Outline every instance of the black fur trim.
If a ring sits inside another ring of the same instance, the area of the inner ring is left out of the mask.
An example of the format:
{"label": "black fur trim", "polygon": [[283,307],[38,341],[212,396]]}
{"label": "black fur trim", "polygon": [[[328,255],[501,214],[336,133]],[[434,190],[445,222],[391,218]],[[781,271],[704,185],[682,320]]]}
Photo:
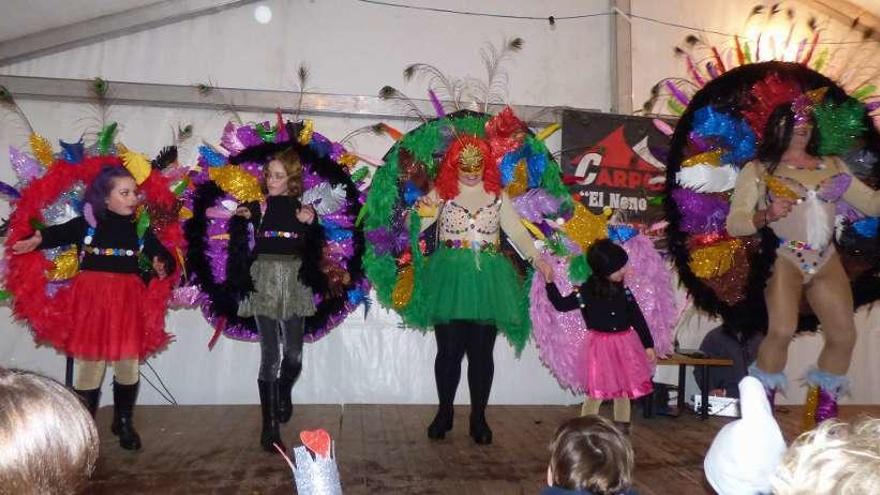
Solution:
{"label": "black fur trim", "polygon": [[226,267],[226,283],[240,302],[250,293],[254,291],[254,284],[249,272],[255,257],[250,249],[248,231],[249,220],[243,217],[235,215],[229,220],[228,228],[229,240]]}
{"label": "black fur trim", "polygon": [[[212,314],[225,318],[228,325],[243,325],[256,332],[256,326],[254,318],[244,318],[237,316],[241,293],[241,289],[236,289],[226,281],[219,282],[215,279],[207,253],[207,209],[214,205],[226,195],[215,182],[210,181],[200,185],[196,188],[193,200],[193,216],[184,225],[184,233],[187,243],[186,266],[192,281],[197,284],[208,297],[209,303],[209,310]],[[232,253],[232,246],[230,246],[230,256]]]}
{"label": "black fur trim", "polygon": [[323,257],[322,251],[325,240],[324,229],[316,222],[310,225],[304,239],[305,243],[301,257],[302,263],[299,273],[299,278],[303,283],[311,288],[314,293],[325,294],[329,291],[327,276],[320,270]]}
{"label": "black fur trim", "polygon": [[152,168],[159,170],[163,170],[178,159],[178,148],[175,146],[166,146],[160,150],[156,157],[151,162]]}

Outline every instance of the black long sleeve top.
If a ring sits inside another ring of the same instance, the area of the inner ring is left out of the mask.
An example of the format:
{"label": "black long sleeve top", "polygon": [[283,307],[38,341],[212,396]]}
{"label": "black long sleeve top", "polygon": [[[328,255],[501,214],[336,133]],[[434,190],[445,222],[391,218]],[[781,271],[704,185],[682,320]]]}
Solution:
{"label": "black long sleeve top", "polygon": [[[99,220],[88,246],[101,249],[107,248],[129,250],[135,254],[131,256],[119,256],[95,254],[85,251],[80,266],[80,270],[101,271],[119,273],[139,273],[138,257],[139,241],[133,215],[119,215],[108,210],[103,217]],[[83,217],[77,217],[62,224],[47,227],[41,230],[42,240],[38,248],[43,249],[75,244],[80,251],[84,251],[86,237],[90,226]],[[174,259],[155,236],[151,230],[147,230],[144,236],[143,252],[151,260],[157,255],[164,261],[169,272],[173,271],[175,264]]]}
{"label": "black long sleeve top", "polygon": [[265,254],[300,255],[306,245],[306,236],[312,235],[315,228],[320,228],[317,221],[317,215],[313,224],[305,224],[296,219],[296,212],[302,205],[297,198],[287,195],[267,196],[265,215],[261,210],[259,202],[250,202],[245,204],[251,214],[250,222],[255,226],[255,244],[254,255]]}
{"label": "black long sleeve top", "polygon": [[589,330],[607,333],[622,332],[632,328],[636,331],[644,348],[653,348],[654,342],[642,312],[629,289],[624,287],[609,298],[597,298],[590,295],[585,283],[567,296],[563,297],[554,282],[546,283],[547,294],[550,301],[558,311],[565,311],[580,310]]}

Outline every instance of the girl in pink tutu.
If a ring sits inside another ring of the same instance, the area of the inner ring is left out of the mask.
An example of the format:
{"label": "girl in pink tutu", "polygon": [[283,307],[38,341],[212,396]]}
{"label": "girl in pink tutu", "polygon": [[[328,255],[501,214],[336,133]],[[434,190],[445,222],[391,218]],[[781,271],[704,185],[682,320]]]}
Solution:
{"label": "girl in pink tutu", "polygon": [[623,248],[609,240],[605,239],[596,242],[588,251],[586,258],[593,272],[582,285],[574,288],[572,293],[563,297],[552,280],[546,284],[548,299],[558,311],[580,310],[588,330],[584,348],[580,354],[586,376],[587,396],[582,409],[582,415],[597,414],[603,401],[609,399],[614,400],[614,422],[628,434],[631,414],[630,400],[652,393],[653,365],[656,359],[654,342],[644,317],[634,297],[623,283],[627,268],[628,256]]}

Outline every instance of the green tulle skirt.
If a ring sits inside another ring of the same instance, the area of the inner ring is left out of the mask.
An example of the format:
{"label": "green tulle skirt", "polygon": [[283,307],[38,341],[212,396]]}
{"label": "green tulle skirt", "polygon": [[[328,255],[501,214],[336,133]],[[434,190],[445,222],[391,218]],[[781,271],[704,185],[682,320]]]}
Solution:
{"label": "green tulle skirt", "polygon": [[467,320],[495,324],[519,352],[524,346],[530,331],[530,321],[528,311],[528,295],[523,282],[511,263],[503,254],[488,252],[477,252],[467,249],[441,248],[425,259],[423,267],[416,274],[415,285],[411,301],[404,311],[404,318],[407,324],[426,329],[436,324],[446,323],[455,320]]}

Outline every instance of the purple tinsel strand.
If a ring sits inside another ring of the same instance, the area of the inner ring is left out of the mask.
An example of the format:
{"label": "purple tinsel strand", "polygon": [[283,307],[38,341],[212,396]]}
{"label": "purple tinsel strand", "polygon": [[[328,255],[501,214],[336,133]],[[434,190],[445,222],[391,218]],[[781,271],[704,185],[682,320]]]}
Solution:
{"label": "purple tinsel strand", "polygon": [[688,135],[688,139],[690,144],[699,152],[703,152],[707,151],[711,149],[711,145],[697,133],[692,130]]}
{"label": "purple tinsel strand", "polygon": [[314,188],[321,184],[324,180],[321,176],[309,170],[304,169],[303,171],[302,182],[303,190],[309,190]]}
{"label": "purple tinsel strand", "polygon": [[852,176],[848,174],[838,174],[833,176],[830,181],[824,181],[818,194],[819,198],[825,201],[833,202],[839,200],[849,188],[852,181]]}
{"label": "purple tinsel strand", "polygon": [[546,216],[555,215],[559,208],[560,204],[560,200],[554,197],[546,191],[542,189],[532,189],[512,200],[514,207],[519,215],[533,223],[541,222]]}
{"label": "purple tinsel strand", "polygon": [[221,146],[229,152],[229,153],[234,155],[240,153],[245,147],[238,137],[235,124],[230,121],[225,125],[221,139]]}
{"label": "purple tinsel strand", "polygon": [[13,169],[18,179],[22,184],[26,183],[35,178],[40,176],[45,170],[37,160],[28,154],[23,152],[12,146],[9,146],[9,158]]}
{"label": "purple tinsel strand", "polygon": [[692,234],[698,234],[723,231],[726,227],[726,219],[728,215],[730,206],[727,201],[709,195],[698,193],[684,188],[674,189],[671,194],[676,203],[681,214],[680,229],[685,232]]}
{"label": "purple tinsel strand", "polygon": [[338,161],[346,152],[345,148],[339,143],[333,141],[330,156],[330,158],[335,161]]}
{"label": "purple tinsel strand", "polygon": [[408,242],[407,235],[405,231],[395,234],[385,227],[365,232],[365,236],[367,240],[374,248],[375,253],[380,256],[389,253],[399,252],[404,249]]}
{"label": "purple tinsel strand", "polygon": [[236,131],[236,135],[238,139],[246,148],[263,144],[263,140],[253,127],[249,126],[241,126]]}

